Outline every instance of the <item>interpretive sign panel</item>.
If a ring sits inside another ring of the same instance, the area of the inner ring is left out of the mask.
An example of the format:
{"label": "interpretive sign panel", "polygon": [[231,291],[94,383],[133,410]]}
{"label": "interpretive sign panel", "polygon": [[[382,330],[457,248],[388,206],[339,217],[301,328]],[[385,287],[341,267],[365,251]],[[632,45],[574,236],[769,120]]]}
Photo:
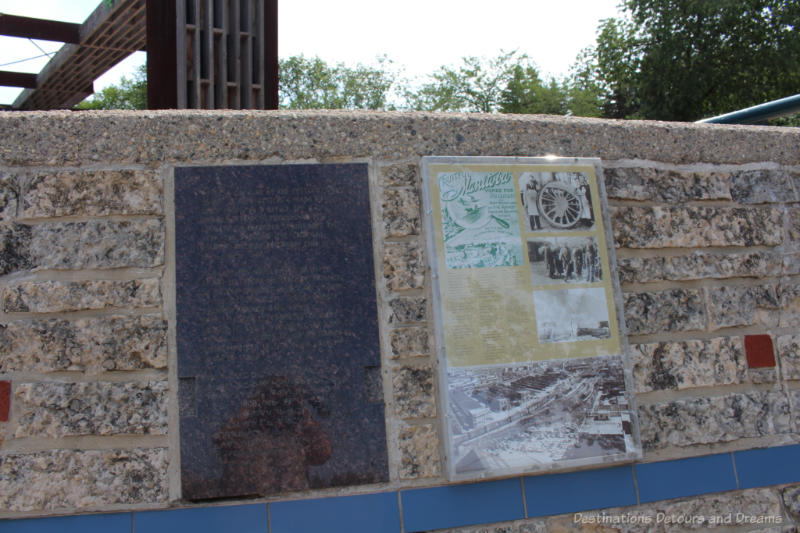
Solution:
{"label": "interpretive sign panel", "polygon": [[176,300],[182,490],[186,499],[254,496],[306,489],[389,481],[382,393],[367,164],[321,164],[301,165],[201,167],[177,168],[175,174]]}
{"label": "interpretive sign panel", "polygon": [[422,164],[427,235],[433,276],[437,345],[440,361],[440,388],[447,411],[445,426],[449,476],[454,479],[503,475],[636,458],[640,456],[638,430],[632,403],[627,345],[620,329],[620,301],[604,200],[598,159],[552,158],[425,157]]}

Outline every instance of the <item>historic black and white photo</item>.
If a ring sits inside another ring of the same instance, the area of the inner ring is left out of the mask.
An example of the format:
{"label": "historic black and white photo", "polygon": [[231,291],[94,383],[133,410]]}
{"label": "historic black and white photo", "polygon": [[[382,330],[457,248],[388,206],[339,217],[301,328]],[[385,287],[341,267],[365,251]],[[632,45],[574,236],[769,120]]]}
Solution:
{"label": "historic black and white photo", "polygon": [[619,355],[589,358],[521,363],[513,365],[448,368],[447,375],[450,411],[451,449],[454,456],[455,473],[462,474],[474,471],[500,471],[549,465],[555,462],[623,454],[633,449],[631,420],[626,399],[622,359]]}
{"label": "historic black and white photo", "polygon": [[433,299],[442,383],[442,404],[447,414],[443,435],[447,449],[445,465],[449,479],[471,480],[579,465],[610,463],[640,455],[635,415],[627,401],[628,363],[620,332],[614,268],[610,265],[610,234],[604,226],[606,201],[598,179],[599,159],[546,157],[536,158],[511,158],[434,156],[423,158],[423,196],[431,261]]}
{"label": "historic black and white photo", "polygon": [[535,306],[538,337],[540,343],[569,342],[610,338],[610,328],[607,303],[604,287],[557,290],[534,291],[533,296]]}
{"label": "historic black and white photo", "polygon": [[597,241],[595,237],[548,237],[527,240],[527,250],[531,273],[531,281],[534,286],[541,285],[589,283],[599,282],[603,280],[602,264],[599,252]]}
{"label": "historic black and white photo", "polygon": [[530,231],[594,230],[594,214],[592,205],[591,190],[586,174],[578,172],[528,172],[519,174],[519,187],[524,210],[525,228]]}

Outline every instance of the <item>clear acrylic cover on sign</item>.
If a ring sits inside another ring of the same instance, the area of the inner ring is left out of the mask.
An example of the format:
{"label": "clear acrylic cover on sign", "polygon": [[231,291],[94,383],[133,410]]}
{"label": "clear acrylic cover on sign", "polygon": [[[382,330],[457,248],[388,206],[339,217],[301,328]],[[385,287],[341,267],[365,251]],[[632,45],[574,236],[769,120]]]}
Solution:
{"label": "clear acrylic cover on sign", "polygon": [[446,414],[444,431],[448,476],[452,479],[474,479],[629,460],[641,457],[627,345],[621,330],[621,301],[600,167],[599,158],[427,157],[422,159],[423,197],[429,255],[432,269],[436,343],[440,365],[440,392]]}

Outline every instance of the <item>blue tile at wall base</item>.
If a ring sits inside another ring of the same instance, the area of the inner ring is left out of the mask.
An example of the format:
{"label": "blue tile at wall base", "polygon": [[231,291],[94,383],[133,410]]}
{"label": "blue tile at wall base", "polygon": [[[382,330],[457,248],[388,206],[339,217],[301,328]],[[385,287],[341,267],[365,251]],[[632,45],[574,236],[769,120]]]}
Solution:
{"label": "blue tile at wall base", "polygon": [[397,492],[385,493],[270,503],[270,515],[271,533],[316,533],[324,531],[326,533],[400,533],[400,524]]}
{"label": "blue tile at wall base", "polygon": [[797,482],[800,478],[800,445],[787,446],[761,449],[747,450],[734,453],[737,474],[741,488],[748,488]]}
{"label": "blue tile at wall base", "polygon": [[5,533],[131,533],[131,513],[75,516],[30,519],[8,520],[0,520],[0,532]]}
{"label": "blue tile at wall base", "polygon": [[411,532],[513,520],[524,518],[520,478],[480,483],[401,491],[405,532]]}
{"label": "blue tile at wall base", "polygon": [[[631,467],[635,472],[641,503],[737,489],[732,462],[735,458],[740,489],[800,482],[800,444],[643,464],[567,473],[524,477],[528,517],[543,516],[635,504]],[[137,533],[168,533],[267,532],[267,503],[247,505],[204,507],[172,510],[40,518],[0,520],[0,533],[129,533],[133,530]],[[504,480],[401,491],[405,532],[412,532],[523,519],[521,480],[517,478]],[[329,533],[396,533],[401,530],[397,492],[271,503],[272,533],[324,532]]]}
{"label": "blue tile at wall base", "polygon": [[249,505],[207,507],[161,511],[135,512],[134,517],[134,529],[136,533],[176,533],[180,532],[203,533],[267,533],[267,512],[266,503]]}
{"label": "blue tile at wall base", "polygon": [[737,489],[731,454],[721,454],[660,462],[634,465],[639,493],[639,498],[642,503],[708,493]]}
{"label": "blue tile at wall base", "polygon": [[631,465],[619,467],[559,474],[524,477],[527,508],[529,517],[559,514],[594,509],[632,505],[636,505],[636,496]]}

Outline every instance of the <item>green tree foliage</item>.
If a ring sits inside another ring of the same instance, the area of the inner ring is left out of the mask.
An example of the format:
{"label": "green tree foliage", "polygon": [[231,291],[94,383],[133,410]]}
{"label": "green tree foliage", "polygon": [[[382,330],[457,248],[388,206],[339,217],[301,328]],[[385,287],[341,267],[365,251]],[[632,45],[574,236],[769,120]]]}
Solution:
{"label": "green tree foliage", "polygon": [[583,98],[591,102],[591,110],[600,112],[590,116],[603,116],[607,118],[622,118],[631,117],[639,108],[636,76],[639,70],[640,49],[634,26],[628,21],[611,18],[602,21],[599,28],[596,46],[592,47],[581,52],[572,68],[572,88],[581,91]]}
{"label": "green tree foliage", "polygon": [[[527,56],[502,52],[498,57],[490,59],[471,57],[464,58],[460,66],[453,68],[444,66],[430,76],[428,81],[414,88],[393,69],[391,61],[379,57],[377,66],[358,65],[350,67],[340,63],[332,65],[317,57],[293,56],[279,61],[279,95],[280,107],[286,109],[404,109],[413,110],[565,114],[582,108],[581,90],[572,87],[566,82],[553,79],[542,81],[535,66]],[[141,66],[131,79],[123,78],[118,86],[109,86],[76,107],[80,109],[146,109],[146,66]],[[592,109],[583,114],[598,115]],[[599,106],[591,104],[594,110]]]}
{"label": "green tree foliage", "polygon": [[590,72],[602,94],[604,116],[690,121],[735,110],[797,93],[800,86],[800,42],[796,26],[800,20],[800,3],[794,0],[625,0],[626,18],[604,20],[601,25],[596,47],[585,56],[583,68]]}
{"label": "green tree foliage", "polygon": [[800,113],[796,113],[791,115],[790,115],[769,120],[767,122],[768,125],[777,126],[783,126],[800,127]]}
{"label": "green tree foliage", "polygon": [[[497,58],[488,59],[475,57],[464,57],[460,66],[456,67],[442,66],[430,76],[431,81],[424,84],[416,90],[406,91],[406,98],[411,109],[433,111],[494,112],[500,110],[502,94],[512,77],[515,66],[515,52],[502,52]],[[527,56],[521,56],[519,62],[527,62]]]}
{"label": "green tree foliage", "polygon": [[279,98],[281,108],[292,109],[390,109],[395,108],[390,99],[398,78],[397,74],[391,70],[391,61],[385,58],[379,58],[377,67],[359,64],[354,67],[349,67],[343,64],[330,65],[318,57],[307,58],[301,55],[279,61]]}
{"label": "green tree foliage", "polygon": [[[443,66],[422,81],[413,83],[401,77],[387,58],[380,58],[377,66],[329,64],[319,58],[291,57],[280,61],[280,106],[289,109],[396,109],[473,112],[536,113],[691,121],[797,93],[800,86],[800,40],[796,26],[800,20],[800,3],[796,0],[624,0],[622,16],[601,21],[595,45],[581,52],[567,79],[543,79],[528,55],[505,51],[493,58],[465,57],[457,66]],[[146,86],[144,66],[131,80],[124,79],[119,87],[109,87],[79,107],[95,109],[115,108],[144,109]],[[772,124],[797,125],[797,117],[775,120]]]}
{"label": "green tree foliage", "polygon": [[147,80],[146,65],[140,65],[131,78],[122,77],[119,85],[113,85],[105,88],[88,99],[75,106],[79,109],[146,109],[147,105]]}
{"label": "green tree foliage", "polygon": [[500,111],[504,113],[537,114],[566,114],[568,101],[567,94],[568,89],[566,85],[551,78],[549,83],[543,83],[537,70],[531,65],[524,65],[518,64],[513,66],[511,76],[501,93],[500,104]]}
{"label": "green tree foliage", "polygon": [[[318,58],[307,59],[302,56],[294,56],[279,62],[280,95],[280,107],[290,109],[391,109],[395,106],[390,101],[391,91],[395,88],[397,76],[390,68],[392,63],[384,58],[379,58],[379,65],[375,67],[360,65],[349,67],[342,64],[330,65]],[[109,86],[78,105],[77,109],[146,109],[147,78],[146,65],[141,65],[130,80],[124,76],[118,85]]]}
{"label": "green tree foliage", "polygon": [[464,57],[458,67],[442,66],[429,77],[429,81],[417,88],[405,90],[406,108],[417,110],[440,111],[559,114],[574,114],[578,111],[589,116],[599,116],[599,108],[592,97],[583,90],[566,81],[560,81],[554,78],[542,80],[537,68],[527,55],[503,51],[495,58]]}

